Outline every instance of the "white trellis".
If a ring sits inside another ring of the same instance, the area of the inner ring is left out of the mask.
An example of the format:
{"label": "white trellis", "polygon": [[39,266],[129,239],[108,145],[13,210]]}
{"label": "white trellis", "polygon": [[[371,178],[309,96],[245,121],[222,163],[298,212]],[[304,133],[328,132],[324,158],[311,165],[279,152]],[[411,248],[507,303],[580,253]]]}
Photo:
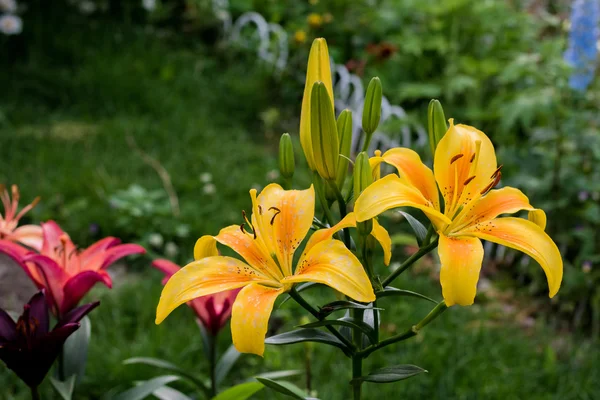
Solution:
{"label": "white trellis", "polygon": [[[278,73],[286,68],[289,54],[288,35],[280,25],[267,22],[262,15],[256,12],[248,12],[243,14],[233,23],[227,0],[212,0],[214,13],[223,23],[226,40],[250,49],[255,46],[259,58],[275,67]],[[334,81],[335,105],[337,114],[345,109],[351,109],[353,117],[353,139],[352,148],[357,152],[361,147],[361,132],[362,112],[364,101],[364,88],[361,78],[354,74],[350,73],[344,65],[337,65],[332,61],[332,72]],[[397,135],[385,131],[385,122],[395,120],[406,122],[407,117],[403,108],[397,105],[392,105],[385,96],[382,100],[382,108],[380,128],[373,136],[369,150],[377,148],[383,151],[393,147],[425,147],[427,140],[427,134],[422,126],[410,126],[405,122]]]}

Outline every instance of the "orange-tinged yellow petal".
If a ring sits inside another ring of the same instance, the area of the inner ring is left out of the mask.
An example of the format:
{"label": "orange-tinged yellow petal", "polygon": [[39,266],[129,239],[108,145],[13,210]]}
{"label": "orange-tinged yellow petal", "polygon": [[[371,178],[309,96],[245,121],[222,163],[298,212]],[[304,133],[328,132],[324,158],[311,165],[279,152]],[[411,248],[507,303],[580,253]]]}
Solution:
{"label": "orange-tinged yellow petal", "polygon": [[441,263],[440,278],[444,300],[447,306],[451,306],[456,304],[466,306],[473,304],[475,296],[484,254],[482,243],[478,238],[472,237],[448,237],[442,234],[439,236],[439,244],[438,251]]}
{"label": "orange-tinged yellow petal", "polygon": [[325,39],[318,38],[313,41],[309,56],[304,93],[302,102],[300,126],[300,140],[309,166],[311,170],[315,170],[315,162],[312,148],[311,133],[311,129],[310,100],[312,88],[315,82],[319,81],[324,83],[331,99],[331,103],[334,104],[331,71],[328,49]]}
{"label": "orange-tinged yellow petal", "polygon": [[233,343],[237,350],[242,353],[251,353],[262,356],[264,352],[264,341],[267,331],[269,318],[271,314],[275,300],[283,292],[283,288],[273,288],[251,283],[240,291],[237,296],[232,309],[231,330]]}
{"label": "orange-tinged yellow petal", "polygon": [[445,212],[447,216],[453,217],[459,207],[467,203],[478,195],[492,180],[497,164],[494,148],[488,137],[482,132],[472,127],[464,125],[454,125],[451,118],[449,129],[439,143],[435,153],[434,162],[434,171],[435,177],[445,202]]}
{"label": "orange-tinged yellow petal", "polygon": [[391,238],[388,233],[386,229],[382,226],[374,218],[373,223],[373,228],[371,234],[380,244],[384,252],[384,263],[387,267],[390,263],[392,254],[391,251],[392,243]]}
{"label": "orange-tinged yellow petal", "polygon": [[[312,234],[304,249],[304,254],[308,253],[313,246],[320,242],[332,239],[333,235],[342,229],[352,227],[356,227],[356,219],[354,213],[351,212],[333,227],[324,229],[319,229]],[[391,239],[386,229],[384,228],[374,219],[373,222],[373,227],[371,234],[380,244],[384,252],[384,259],[385,265],[389,265],[391,258]]]}
{"label": "orange-tinged yellow petal", "polygon": [[196,242],[194,248],[194,259],[199,260],[206,257],[214,256],[218,256],[218,251],[216,245],[216,241],[214,237],[210,235],[206,235],[199,238]]}
{"label": "orange-tinged yellow petal", "polygon": [[214,256],[200,259],[189,264],[178,271],[171,277],[163,288],[157,309],[156,324],[160,323],[176,308],[182,304],[199,297],[245,286],[251,282],[266,283],[277,286],[279,284],[248,265],[234,258],[221,256]]}
{"label": "orange-tinged yellow petal", "polygon": [[508,187],[504,188],[490,191],[488,194],[468,204],[454,220],[452,225],[448,229],[449,232],[455,232],[461,228],[477,223],[482,223],[493,219],[502,214],[511,214],[521,210],[535,210],[530,204],[526,195],[516,188]]}
{"label": "orange-tinged yellow petal", "polygon": [[420,191],[425,198],[430,201],[434,208],[439,209],[439,197],[437,185],[433,173],[430,168],[423,164],[417,152],[407,148],[394,148],[387,151],[383,154],[382,159],[387,163],[394,166],[398,171],[399,175],[409,183]]}
{"label": "orange-tinged yellow petal", "polygon": [[446,224],[450,224],[451,220],[436,210],[430,202],[423,196],[421,192],[412,186],[405,183],[397,175],[388,175],[369,186],[359,197],[356,202],[354,211],[357,221],[361,222],[373,218],[385,211],[393,208],[404,207],[413,207],[422,210],[438,229]]}
{"label": "orange-tinged yellow petal", "polygon": [[542,230],[545,230],[547,223],[547,219],[546,215],[544,211],[540,209],[535,209],[528,212],[528,220],[534,223],[539,226]]}
{"label": "orange-tinged yellow petal", "polygon": [[227,246],[243,257],[246,262],[255,269],[275,279],[281,279],[283,276],[277,265],[270,255],[268,250],[261,246],[261,241],[254,239],[253,233],[243,232],[239,225],[232,225],[221,230],[218,235],[213,238],[218,242]]}
{"label": "orange-tinged yellow petal", "polygon": [[556,245],[540,226],[530,221],[520,218],[507,217],[496,219],[480,225],[476,225],[467,230],[461,232],[461,234],[466,234],[503,245],[523,252],[537,261],[545,272],[548,281],[549,289],[549,296],[552,297],[558,292],[561,284],[563,273],[563,262],[559,251]]}
{"label": "orange-tinged yellow petal", "polygon": [[309,252],[300,259],[295,275],[283,279],[281,283],[315,282],[327,285],[357,301],[364,302],[370,302],[375,300],[375,295],[368,277],[362,265],[356,257],[340,240],[328,240],[320,242],[313,246]]}
{"label": "orange-tinged yellow petal", "polygon": [[253,200],[253,212],[252,219],[256,229],[258,239],[263,241],[267,249],[276,256],[285,276],[291,275],[293,254],[308,232],[313,222],[315,201],[315,194],[313,186],[305,190],[285,190],[277,184],[270,184],[254,199],[255,195],[251,193]]}

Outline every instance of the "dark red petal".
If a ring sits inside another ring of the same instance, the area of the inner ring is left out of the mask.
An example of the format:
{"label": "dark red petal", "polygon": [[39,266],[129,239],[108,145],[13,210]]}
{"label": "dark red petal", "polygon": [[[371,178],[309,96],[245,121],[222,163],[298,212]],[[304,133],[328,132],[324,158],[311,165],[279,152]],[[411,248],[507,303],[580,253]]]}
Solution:
{"label": "dark red petal", "polygon": [[38,338],[48,333],[49,329],[49,317],[48,306],[45,297],[44,292],[40,291],[31,298],[28,303],[30,307],[30,312],[29,317],[30,321],[35,320],[36,329],[34,337]]}
{"label": "dark red petal", "polygon": [[97,271],[83,271],[68,280],[63,289],[64,295],[64,299],[60,307],[60,311],[61,315],[64,315],[73,309],[90,289],[98,282],[101,282],[110,288],[112,283],[107,273],[103,271],[95,272]]}
{"label": "dark red petal", "polygon": [[16,324],[14,320],[10,316],[7,312],[0,308],[0,347],[5,343],[15,340],[17,335],[16,332]]}
{"label": "dark red petal", "polygon": [[147,251],[141,246],[136,244],[122,244],[124,245],[119,245],[106,250],[104,259],[102,263],[99,267],[101,269],[107,268],[119,259],[129,255],[136,254],[143,254]]}
{"label": "dark red petal", "polygon": [[62,317],[61,321],[59,321],[54,329],[56,329],[70,323],[77,323],[90,312],[101,303],[97,301],[92,303],[91,303],[80,306],[70,311]]}

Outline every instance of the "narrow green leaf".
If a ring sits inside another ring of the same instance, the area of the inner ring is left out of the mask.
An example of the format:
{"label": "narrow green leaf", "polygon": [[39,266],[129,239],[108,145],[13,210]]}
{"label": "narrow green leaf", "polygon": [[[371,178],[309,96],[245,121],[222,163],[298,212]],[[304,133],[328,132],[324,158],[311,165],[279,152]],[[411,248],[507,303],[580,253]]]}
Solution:
{"label": "narrow green leaf", "polygon": [[336,302],[329,303],[321,307],[319,312],[323,318],[333,312],[340,310],[349,309],[373,309],[373,307],[369,305],[365,305],[357,303],[350,301],[334,301]]}
{"label": "narrow green leaf", "polygon": [[299,375],[303,373],[303,371],[301,370],[285,370],[281,371],[274,371],[262,373],[255,376],[254,378],[261,378],[276,379],[293,376]]}
{"label": "narrow green leaf", "polygon": [[339,319],[333,320],[323,320],[314,322],[299,326],[299,328],[316,328],[326,326],[345,326],[354,329],[358,329],[365,333],[371,342],[373,344],[375,340],[373,335],[374,331],[372,327],[368,324],[362,321],[349,317],[344,317]]}
{"label": "narrow green leaf", "polygon": [[58,393],[61,396],[63,400],[71,400],[74,388],[75,387],[76,375],[72,375],[64,381],[61,381],[50,376],[50,381],[52,385]]}
{"label": "narrow green leaf", "polygon": [[314,399],[309,397],[304,391],[292,383],[287,381],[275,381],[267,378],[263,378],[257,377],[257,380],[263,384],[267,387],[280,393],[286,395],[295,399],[303,400]]}
{"label": "narrow green leaf", "polygon": [[221,357],[216,366],[215,375],[217,385],[221,383],[227,375],[233,366],[239,358],[241,354],[232,344],[225,353]]}
{"label": "narrow green leaf", "polygon": [[193,400],[192,398],[177,390],[167,386],[164,386],[152,392],[152,395],[161,400]]}
{"label": "narrow green leaf", "polygon": [[396,211],[400,214],[405,218],[410,225],[414,232],[415,233],[418,245],[421,246],[427,234],[427,228],[419,221],[407,212],[401,211]]}
{"label": "narrow green leaf", "polygon": [[[306,282],[297,286],[295,289],[298,293],[302,292],[306,290],[317,286],[322,284],[317,282]],[[280,307],[289,300],[291,299],[291,296],[287,295],[286,296],[283,301],[279,304],[279,308]]]}
{"label": "narrow green leaf", "polygon": [[265,340],[265,344],[282,345],[306,342],[315,342],[322,343],[338,347],[344,350],[348,350],[346,347],[341,341],[331,334],[315,329],[300,329],[269,337]]}
{"label": "narrow green leaf", "polygon": [[261,390],[264,386],[262,383],[253,381],[240,384],[232,387],[222,392],[213,398],[212,400],[246,400],[255,393]]}
{"label": "narrow green leaf", "polygon": [[80,382],[85,373],[89,343],[91,335],[91,322],[87,316],[80,321],[80,328],[71,335],[64,344],[63,351],[64,360],[63,369],[64,376],[76,376],[75,382]]}
{"label": "narrow green leaf", "polygon": [[373,371],[366,376],[360,377],[354,379],[366,382],[381,383],[390,383],[406,379],[419,374],[429,372],[419,367],[414,365],[397,365],[399,366],[386,367]]}
{"label": "narrow green leaf", "polygon": [[167,385],[172,382],[179,380],[180,378],[179,376],[171,375],[167,375],[163,376],[160,376],[147,381],[142,382],[137,386],[133,388],[121,393],[113,398],[113,400],[141,400],[150,395],[156,390]]}
{"label": "narrow green leaf", "polygon": [[190,381],[200,388],[202,390],[207,391],[208,389],[200,377],[195,376],[191,374],[187,371],[181,368],[176,365],[164,360],[155,358],[147,357],[135,357],[123,361],[123,364],[127,365],[132,364],[143,364],[167,370],[178,374]]}
{"label": "narrow green leaf", "polygon": [[388,286],[383,289],[385,290],[375,293],[378,298],[394,296],[405,296],[418,298],[426,300],[433,303],[437,305],[439,301],[436,301],[422,294],[415,292],[407,290],[400,289]]}

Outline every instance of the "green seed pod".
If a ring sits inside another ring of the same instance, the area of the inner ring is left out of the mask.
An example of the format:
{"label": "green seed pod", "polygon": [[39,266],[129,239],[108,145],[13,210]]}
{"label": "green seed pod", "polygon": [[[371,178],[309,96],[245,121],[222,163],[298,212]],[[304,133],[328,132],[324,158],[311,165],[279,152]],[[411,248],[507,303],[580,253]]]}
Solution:
{"label": "green seed pod", "polygon": [[310,102],[311,106],[310,110],[311,120],[310,128],[315,167],[319,175],[326,180],[335,180],[338,160],[339,156],[339,141],[333,106],[325,84],[322,82],[315,82],[312,89]]}
{"label": "green seed pod", "polygon": [[382,87],[380,79],[377,76],[371,79],[366,92],[363,108],[362,123],[362,127],[366,134],[368,139],[370,139],[371,135],[375,132],[379,124],[381,115],[382,91]]}
{"label": "green seed pod", "polygon": [[283,133],[280,139],[279,148],[279,156],[278,163],[280,172],[283,177],[290,180],[293,176],[295,167],[295,163],[293,147],[292,141],[290,135],[287,133]]}
{"label": "green seed pod", "polygon": [[438,100],[434,99],[430,101],[428,108],[428,131],[431,151],[432,153],[432,157],[434,157],[437,146],[447,131],[448,127],[446,122],[446,118],[441,104]]}
{"label": "green seed pod", "polygon": [[339,159],[338,157],[336,184],[340,190],[343,188],[348,172],[348,167],[352,141],[352,112],[347,109],[342,111],[337,120],[337,125],[338,137],[340,138]]}

